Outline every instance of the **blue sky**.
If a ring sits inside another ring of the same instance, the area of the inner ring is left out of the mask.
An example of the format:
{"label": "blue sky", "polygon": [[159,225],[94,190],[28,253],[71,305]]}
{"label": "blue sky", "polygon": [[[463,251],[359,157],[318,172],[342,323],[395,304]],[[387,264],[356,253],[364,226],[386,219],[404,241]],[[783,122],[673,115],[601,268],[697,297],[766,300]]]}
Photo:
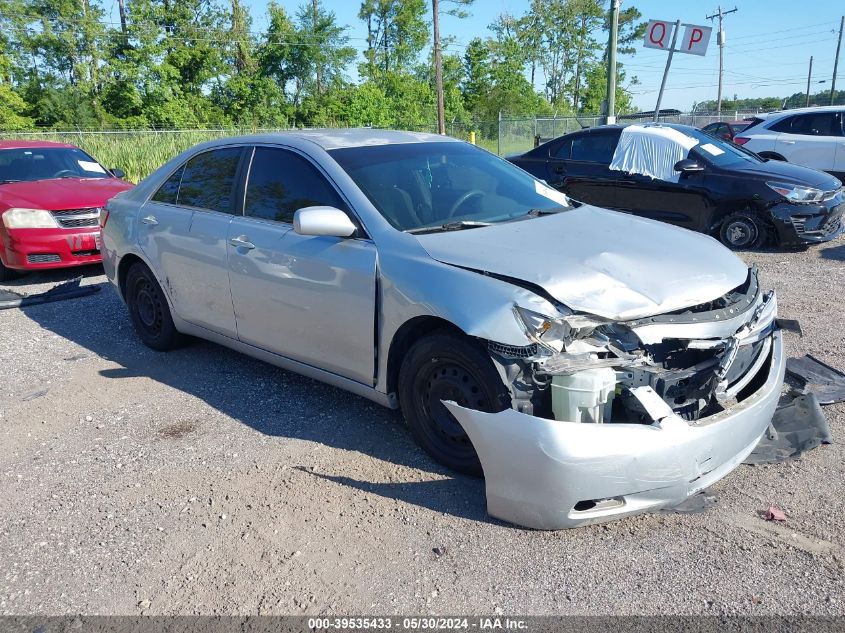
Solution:
{"label": "blue sky", "polygon": [[[739,11],[725,17],[726,44],[725,51],[725,96],[786,96],[805,90],[810,55],[814,56],[813,75],[814,91],[830,87],[840,17],[845,11],[845,3],[840,0],[738,0],[734,3],[721,5],[726,9],[737,7]],[[675,54],[662,106],[687,110],[697,101],[716,98],[718,78],[718,49],[714,30],[706,57]],[[443,35],[456,38],[452,50],[460,53],[472,37],[489,35],[488,26],[502,11],[521,16],[528,4],[527,0],[476,0],[471,9],[472,16],[464,21],[445,17],[441,27]],[[653,109],[666,59],[666,52],[639,47],[636,55],[622,58],[629,76],[636,75],[641,84],[632,87],[636,106],[642,109]],[[623,0],[622,6],[637,6],[645,19],[681,20],[686,23],[713,24],[704,17],[715,12],[718,3],[711,1]],[[349,26],[350,44],[361,50],[365,47],[366,30],[364,23],[357,18],[360,0],[325,0],[325,5],[336,13],[339,23]],[[266,24],[266,0],[247,0],[251,8],[255,30],[262,30]],[[845,89],[845,51],[840,54],[838,86]],[[304,0],[281,0],[281,4],[292,13]],[[824,78],[825,84],[814,83]]]}

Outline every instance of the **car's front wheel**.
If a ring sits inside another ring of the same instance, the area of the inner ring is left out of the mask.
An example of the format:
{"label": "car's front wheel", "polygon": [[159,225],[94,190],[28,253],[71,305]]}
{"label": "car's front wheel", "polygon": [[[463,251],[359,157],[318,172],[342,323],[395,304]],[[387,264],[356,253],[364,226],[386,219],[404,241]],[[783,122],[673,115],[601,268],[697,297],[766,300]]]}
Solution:
{"label": "car's front wheel", "polygon": [[734,250],[752,249],[761,246],[766,236],[765,226],[750,212],[743,211],[730,214],[722,221],[719,231],[719,236],[722,243]]}
{"label": "car's front wheel", "polygon": [[141,262],[136,262],[131,267],[126,276],[125,296],[132,323],[138,335],[145,344],[155,350],[164,351],[176,348],[183,343],[183,336],[176,330],[166,298],[160,286],[149,268]]}
{"label": "car's front wheel", "polygon": [[452,401],[461,406],[487,412],[502,411],[510,406],[510,396],[490,358],[478,342],[456,333],[444,330],[425,337],[412,346],[400,368],[398,389],[401,409],[414,438],[432,458],[451,469],[467,474],[479,476],[483,474],[480,461],[469,438],[461,426],[444,405],[442,401]]}

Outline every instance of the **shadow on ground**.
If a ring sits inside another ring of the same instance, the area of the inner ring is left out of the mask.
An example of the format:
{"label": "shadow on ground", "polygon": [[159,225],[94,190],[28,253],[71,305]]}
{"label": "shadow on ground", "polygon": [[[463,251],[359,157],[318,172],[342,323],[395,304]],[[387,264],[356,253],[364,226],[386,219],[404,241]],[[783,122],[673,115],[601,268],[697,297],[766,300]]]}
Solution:
{"label": "shadow on ground", "polygon": [[[439,478],[429,481],[376,483],[302,469],[335,485],[342,485],[445,513],[480,521],[489,521],[484,504],[484,486],[481,480],[455,475],[432,461],[413,441],[399,414],[352,394],[253,359],[212,343],[194,339],[184,348],[166,353],[156,352],[144,346],[132,330],[126,308],[107,282],[102,291],[93,296],[24,308],[24,314],[43,327],[120,366],[100,371],[101,375],[114,380],[143,376],[197,397],[224,414],[266,435],[302,439],[349,451],[359,452],[391,463],[437,474]],[[78,270],[50,273],[48,280],[58,283],[77,276]],[[177,422],[178,411],[173,411],[174,419],[162,420],[163,425]],[[42,283],[47,280],[29,278],[28,283]]]}
{"label": "shadow on ground", "polygon": [[845,245],[837,245],[839,246],[825,247],[820,250],[821,259],[840,261],[845,261]]}

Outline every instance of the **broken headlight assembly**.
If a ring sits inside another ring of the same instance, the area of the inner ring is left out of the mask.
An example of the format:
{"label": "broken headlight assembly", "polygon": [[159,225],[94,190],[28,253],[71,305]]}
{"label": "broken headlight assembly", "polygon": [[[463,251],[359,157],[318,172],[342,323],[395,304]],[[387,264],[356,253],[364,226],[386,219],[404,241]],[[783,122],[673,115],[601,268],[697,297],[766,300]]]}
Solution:
{"label": "broken headlight assembly", "polygon": [[552,353],[558,353],[562,351],[567,343],[574,338],[575,331],[565,322],[564,318],[554,318],[515,305],[514,313],[518,322],[529,339]]}
{"label": "broken headlight assembly", "polygon": [[771,189],[791,202],[802,203],[813,203],[822,201],[827,193],[819,189],[784,183],[767,181],[766,185]]}

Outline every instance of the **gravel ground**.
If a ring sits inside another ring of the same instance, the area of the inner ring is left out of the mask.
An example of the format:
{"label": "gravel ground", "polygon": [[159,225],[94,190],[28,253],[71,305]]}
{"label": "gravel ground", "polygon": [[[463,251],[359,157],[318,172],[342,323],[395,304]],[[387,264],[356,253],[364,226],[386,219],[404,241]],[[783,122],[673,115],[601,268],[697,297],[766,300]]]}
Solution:
{"label": "gravel ground", "polygon": [[[636,614],[845,614],[845,456],[841,443],[819,448],[796,461],[772,466],[743,466],[711,489],[718,502],[703,514],[652,514],[570,531],[542,532],[516,528],[486,516],[482,482],[448,473],[417,449],[398,415],[352,395],[201,341],[166,355],[144,348],[132,331],[123,305],[108,286],[91,297],[0,313],[0,613],[180,614],[403,613]],[[764,283],[778,290],[781,316],[800,319],[805,336],[786,335],[790,356],[808,352],[844,369],[845,239],[803,252],[747,253],[743,257],[760,265]],[[4,285],[35,293],[76,273],[60,272],[30,276]],[[845,437],[845,404],[824,408],[835,437]],[[772,503],[786,510],[785,524],[766,523],[760,514]],[[105,284],[98,269],[86,270],[85,284]]]}

